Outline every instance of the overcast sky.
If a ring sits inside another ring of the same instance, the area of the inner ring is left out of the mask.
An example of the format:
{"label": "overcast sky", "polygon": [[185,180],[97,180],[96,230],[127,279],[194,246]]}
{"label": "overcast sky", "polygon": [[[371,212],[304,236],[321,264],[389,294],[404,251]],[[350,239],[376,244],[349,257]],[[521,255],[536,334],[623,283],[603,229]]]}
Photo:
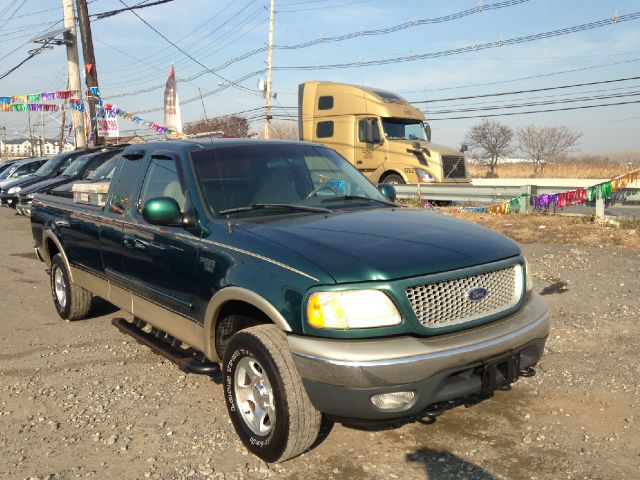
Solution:
{"label": "overcast sky", "polygon": [[[355,64],[347,69],[274,70],[273,91],[277,94],[276,113],[296,117],[297,85],[306,80],[329,80],[374,86],[397,92],[414,102],[600,81],[640,76],[640,20],[607,23],[602,27],[561,36],[440,57],[361,67],[367,61],[416,56],[533,35],[640,12],[640,0],[534,0],[524,1],[512,0],[513,6],[481,11],[438,23],[415,25],[392,33],[359,36],[345,41],[325,41],[307,48],[274,50],[274,67],[312,67],[337,64]],[[162,124],[163,89],[170,64],[175,63],[178,79],[187,79],[204,70],[200,63],[212,70],[245,53],[265,46],[268,36],[268,0],[176,0],[136,12],[199,63],[173,47],[130,12],[92,22],[99,80],[104,99],[132,112],[157,109],[141,116]],[[276,0],[275,45],[287,46],[354,32],[384,29],[415,20],[443,18],[478,6],[476,0],[422,1],[344,0]],[[431,121],[434,141],[458,147],[469,128],[481,118],[438,120],[446,117],[471,116],[610,103],[640,101],[640,81],[632,80],[566,89],[421,104]],[[204,117],[200,89],[208,117],[227,114],[264,106],[264,100],[257,92],[258,72],[266,68],[266,52],[259,52],[216,71],[223,79],[208,72],[192,80],[178,82],[184,122]],[[513,127],[529,124],[544,126],[565,125],[585,132],[579,149],[586,153],[640,148],[640,103],[588,109],[495,117]],[[45,29],[61,26],[62,0],[0,0],[0,58],[0,75],[24,59],[34,44],[22,44]],[[0,82],[0,97],[67,89],[65,47],[57,47],[33,59]],[[8,137],[26,133],[27,114],[22,112],[0,112],[0,127],[6,123]],[[91,15],[124,7],[120,0],[93,0],[89,5]],[[565,101],[565,103],[444,114],[439,111]],[[148,132],[125,119],[120,119],[120,131]],[[217,93],[206,93],[245,77],[240,84],[251,92],[232,86]],[[570,99],[612,95],[617,97],[566,103]],[[56,120],[47,118],[47,132],[58,132]],[[500,0],[482,0],[484,7],[495,5]],[[261,122],[256,117],[251,126],[260,130]],[[142,0],[124,0],[128,4],[138,4]]]}

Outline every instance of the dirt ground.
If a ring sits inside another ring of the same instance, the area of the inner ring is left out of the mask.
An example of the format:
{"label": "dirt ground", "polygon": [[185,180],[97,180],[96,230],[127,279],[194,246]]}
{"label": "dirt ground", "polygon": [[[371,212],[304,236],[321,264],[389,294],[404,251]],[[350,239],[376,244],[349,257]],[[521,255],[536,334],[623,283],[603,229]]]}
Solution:
{"label": "dirt ground", "polygon": [[64,323],[54,312],[44,265],[35,259],[28,220],[7,209],[0,209],[0,243],[2,247],[0,309],[0,478],[181,478],[260,479],[265,478],[306,479],[561,479],[638,479],[640,470],[640,251],[632,246],[598,245],[539,243],[548,237],[526,234],[524,225],[502,227],[516,237],[537,242],[522,244],[533,271],[537,291],[544,293],[552,311],[552,331],[536,377],[520,379],[512,388],[470,408],[460,407],[447,411],[433,423],[423,420],[377,429],[359,429],[338,424],[326,426],[321,442],[305,455],[281,464],[265,464],[249,454],[238,441],[227,417],[220,384],[213,378],[186,374],[111,326],[110,319],[121,314],[105,303],[96,302],[93,319]]}

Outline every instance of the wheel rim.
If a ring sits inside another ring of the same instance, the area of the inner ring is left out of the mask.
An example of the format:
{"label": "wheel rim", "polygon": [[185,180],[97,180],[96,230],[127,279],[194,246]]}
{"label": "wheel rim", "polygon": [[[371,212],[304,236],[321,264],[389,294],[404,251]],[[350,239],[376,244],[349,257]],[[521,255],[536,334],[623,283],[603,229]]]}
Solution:
{"label": "wheel rim", "polygon": [[275,411],[272,387],[262,365],[255,358],[245,357],[238,362],[235,373],[235,390],[234,394],[237,406],[244,422],[251,431],[257,435],[264,436],[270,432],[275,424]]}
{"label": "wheel rim", "polygon": [[66,308],[66,286],[64,276],[60,268],[56,268],[54,275],[54,290],[56,297],[57,301],[62,308]]}

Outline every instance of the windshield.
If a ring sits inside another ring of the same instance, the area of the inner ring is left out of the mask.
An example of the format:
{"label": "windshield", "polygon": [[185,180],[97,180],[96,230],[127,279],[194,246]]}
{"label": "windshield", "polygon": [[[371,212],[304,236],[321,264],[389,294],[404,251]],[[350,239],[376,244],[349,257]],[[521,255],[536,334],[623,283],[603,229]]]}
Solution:
{"label": "windshield", "polygon": [[414,120],[388,118],[382,120],[383,127],[386,138],[391,139],[423,140],[426,141],[428,140],[423,122]]}
{"label": "windshield", "polygon": [[0,173],[0,179],[5,179],[10,178],[11,174],[13,174],[18,167],[14,165],[9,167]]}
{"label": "windshield", "polygon": [[92,173],[86,178],[89,180],[99,181],[100,180],[111,179],[117,163],[122,156],[118,155],[109,160],[99,167]]}
{"label": "windshield", "polygon": [[53,172],[59,164],[59,157],[54,157],[43,164],[35,173],[35,175],[40,176],[47,176]]}
{"label": "windshield", "polygon": [[[233,211],[234,215],[254,216],[290,213],[296,211],[325,211],[332,209],[390,205],[387,199],[370,182],[342,157],[334,151],[324,147],[304,145],[275,145],[261,144],[254,145],[226,147],[195,151],[191,154],[201,190],[213,214],[219,216],[221,211]],[[242,208],[257,205],[261,208]]]}
{"label": "windshield", "polygon": [[79,157],[71,162],[66,169],[62,172],[62,176],[69,176],[69,177],[78,175],[82,170],[84,166],[88,163],[91,158],[88,154],[83,156]]}

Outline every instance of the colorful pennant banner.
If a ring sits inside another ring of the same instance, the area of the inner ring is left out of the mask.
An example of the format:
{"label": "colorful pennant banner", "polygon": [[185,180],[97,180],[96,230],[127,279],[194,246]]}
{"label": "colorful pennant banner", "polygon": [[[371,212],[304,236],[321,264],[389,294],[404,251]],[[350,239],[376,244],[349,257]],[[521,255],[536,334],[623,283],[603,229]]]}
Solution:
{"label": "colorful pennant banner", "polygon": [[[525,194],[510,199],[500,203],[487,206],[475,207],[461,207],[460,210],[494,214],[506,214],[522,209],[526,203],[536,210],[547,210],[551,208],[559,209],[573,205],[580,205],[600,199],[610,199],[615,192],[626,188],[628,184],[636,181],[640,181],[640,168],[628,173],[614,178],[608,181],[585,188],[582,188],[571,191],[553,194],[533,195],[529,196]],[[431,208],[427,201],[425,208]]]}
{"label": "colorful pennant banner", "polygon": [[61,108],[61,106],[57,104],[31,103],[0,103],[0,111],[48,111],[59,111]]}

